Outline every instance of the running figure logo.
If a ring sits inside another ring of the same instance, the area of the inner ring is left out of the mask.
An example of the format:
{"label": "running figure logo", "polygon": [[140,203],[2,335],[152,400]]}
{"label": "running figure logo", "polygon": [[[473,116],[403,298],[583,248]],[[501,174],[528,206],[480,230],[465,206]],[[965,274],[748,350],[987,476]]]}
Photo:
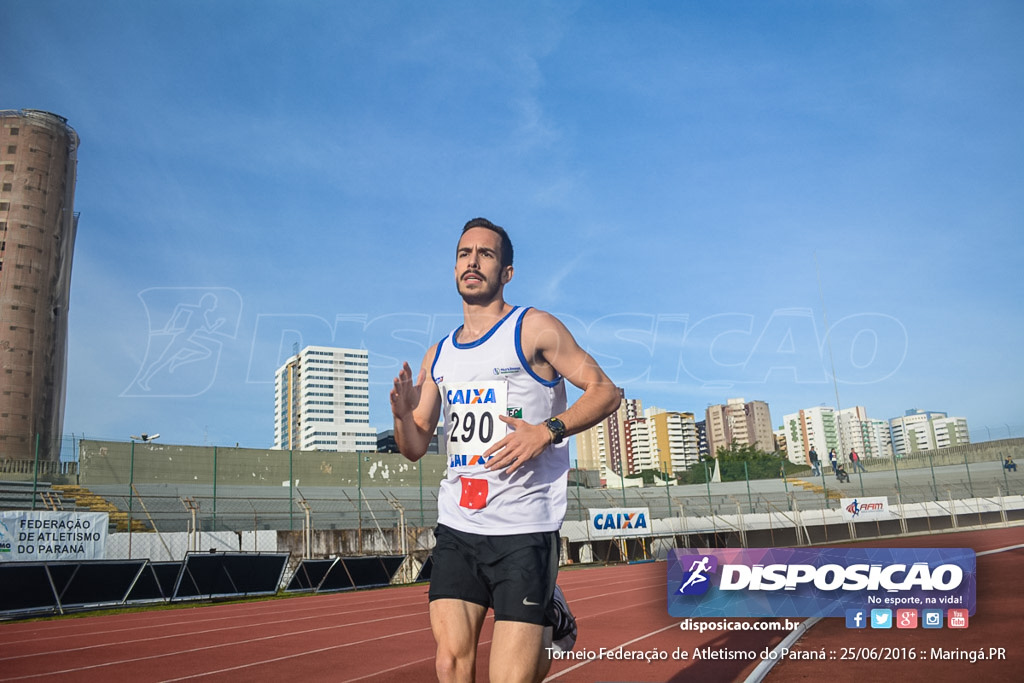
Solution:
{"label": "running figure logo", "polygon": [[139,293],[149,319],[149,334],[146,352],[136,377],[121,395],[126,396],[179,397],[198,396],[211,387],[215,379],[223,345],[237,337],[242,303],[239,292],[228,288],[152,288]]}
{"label": "running figure logo", "polygon": [[854,499],[852,503],[846,507],[846,511],[850,513],[854,517],[858,516],[860,512],[860,507],[858,504],[858,500]]}
{"label": "running figure logo", "polygon": [[709,575],[717,570],[718,557],[708,556],[691,555],[680,558],[679,563],[681,567],[690,566],[677,593],[683,595],[701,595],[707,592],[710,585]]}
{"label": "running figure logo", "polygon": [[0,552],[11,552],[14,536],[4,521],[0,518]]}

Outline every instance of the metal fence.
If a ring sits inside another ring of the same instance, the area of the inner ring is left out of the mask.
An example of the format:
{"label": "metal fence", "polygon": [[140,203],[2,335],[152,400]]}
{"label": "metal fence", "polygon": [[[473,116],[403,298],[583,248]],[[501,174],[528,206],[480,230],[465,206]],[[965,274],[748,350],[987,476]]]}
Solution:
{"label": "metal fence", "polygon": [[[437,487],[445,468],[444,456],[430,455],[413,464],[396,454],[287,451],[72,439],[77,459],[63,462],[28,459],[0,459],[0,509],[83,509],[108,511],[110,518],[110,552],[112,557],[172,557],[186,550],[290,550],[303,557],[408,552],[429,548],[437,515]],[[1024,473],[1003,467],[1008,457],[1016,461],[1024,457],[1024,439],[1008,439],[891,459],[865,459],[863,471],[849,469],[851,481],[840,484],[827,467],[819,477],[806,470],[777,478],[709,481],[705,484],[599,488],[585,486],[595,480],[593,473],[570,473],[566,526],[587,522],[590,508],[647,507],[653,520],[679,520],[680,529],[700,527],[685,520],[711,520],[714,529],[729,530],[758,515],[790,515],[837,510],[842,497],[886,496],[894,505],[940,504],[955,512],[958,501],[999,500],[1024,494]]]}

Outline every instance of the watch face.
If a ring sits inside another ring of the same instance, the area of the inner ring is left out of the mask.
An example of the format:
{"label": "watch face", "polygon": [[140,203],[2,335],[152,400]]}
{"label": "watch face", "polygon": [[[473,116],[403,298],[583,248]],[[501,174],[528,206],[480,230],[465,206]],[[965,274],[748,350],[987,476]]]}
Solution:
{"label": "watch face", "polygon": [[565,426],[563,422],[556,418],[550,418],[545,424],[554,436],[553,443],[557,444],[562,441],[565,431]]}

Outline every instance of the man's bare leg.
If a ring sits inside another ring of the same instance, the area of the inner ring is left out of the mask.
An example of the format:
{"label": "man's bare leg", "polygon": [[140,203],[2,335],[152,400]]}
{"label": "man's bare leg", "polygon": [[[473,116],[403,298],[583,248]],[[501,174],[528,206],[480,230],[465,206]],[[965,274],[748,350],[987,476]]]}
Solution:
{"label": "man's bare leg", "polygon": [[495,621],[490,658],[489,673],[491,682],[532,683],[542,680],[550,666],[548,654],[544,649],[544,635],[545,627],[528,623],[502,620]]}
{"label": "man's bare leg", "polygon": [[469,683],[475,680],[476,654],[478,640],[487,608],[477,604],[453,599],[439,599],[430,602],[430,617],[433,634],[437,645],[435,667],[438,680],[444,683]]}

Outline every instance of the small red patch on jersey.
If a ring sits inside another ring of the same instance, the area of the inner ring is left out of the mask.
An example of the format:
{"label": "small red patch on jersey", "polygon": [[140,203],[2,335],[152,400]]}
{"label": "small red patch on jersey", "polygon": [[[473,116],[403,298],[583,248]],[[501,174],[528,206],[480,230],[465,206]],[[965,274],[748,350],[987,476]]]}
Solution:
{"label": "small red patch on jersey", "polygon": [[469,509],[481,509],[485,507],[487,502],[488,486],[488,481],[485,479],[476,479],[461,477],[461,493],[460,506]]}

